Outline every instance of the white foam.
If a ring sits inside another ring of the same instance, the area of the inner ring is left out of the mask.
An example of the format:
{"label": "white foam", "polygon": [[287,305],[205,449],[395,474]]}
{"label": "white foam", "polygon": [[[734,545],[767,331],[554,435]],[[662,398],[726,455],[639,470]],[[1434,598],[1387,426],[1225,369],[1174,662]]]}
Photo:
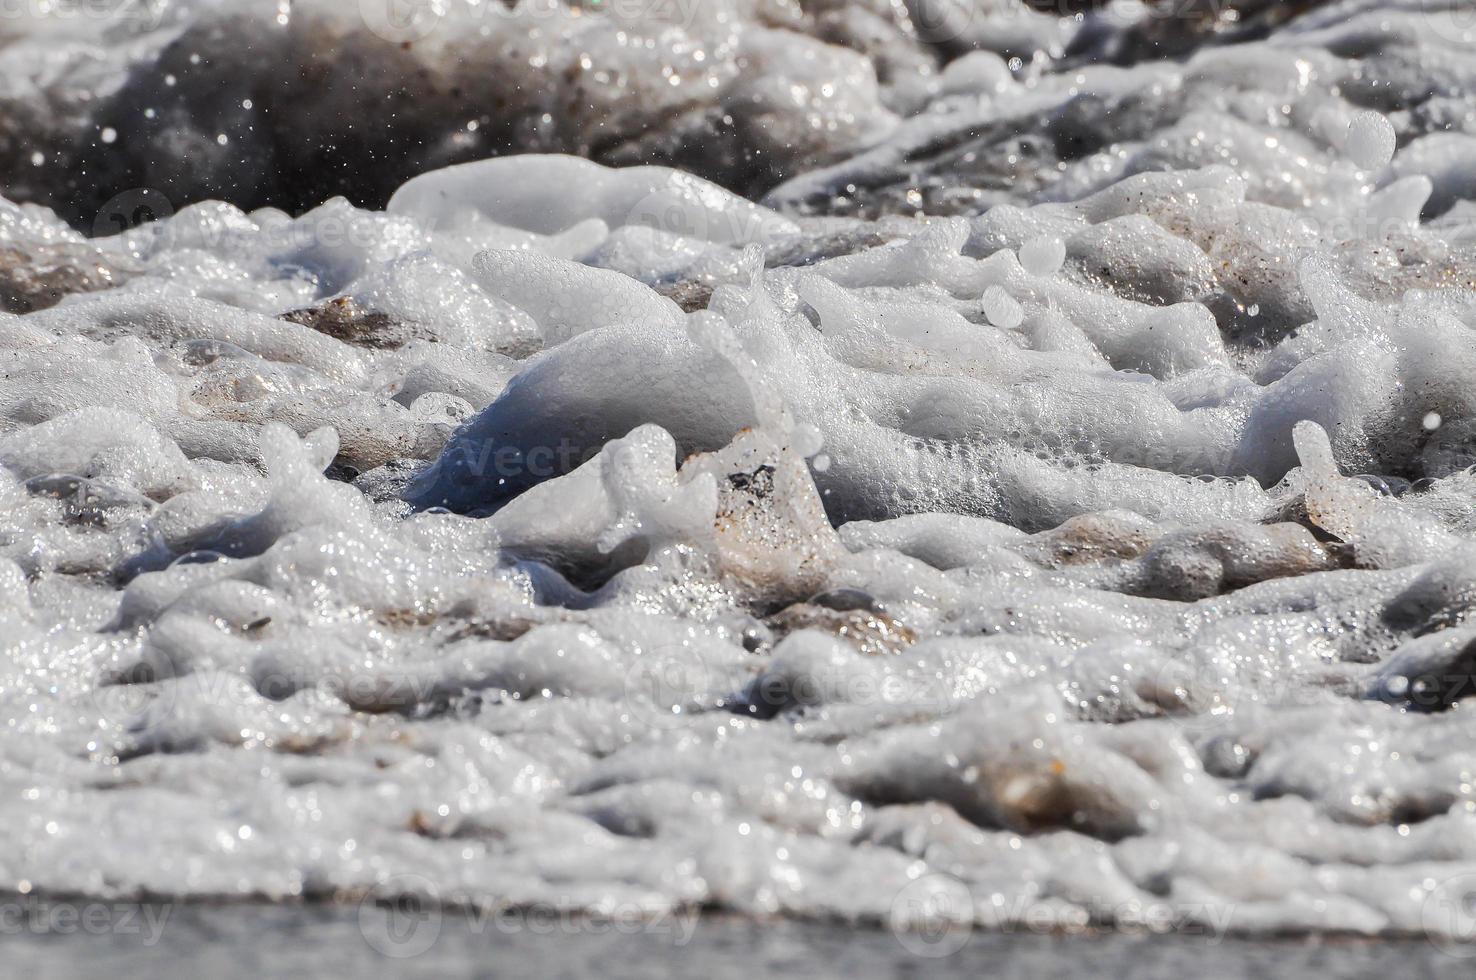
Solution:
{"label": "white foam", "polygon": [[1387,118],[1377,112],[1366,111],[1355,114],[1349,123],[1346,138],[1346,148],[1350,159],[1363,170],[1379,171],[1388,166],[1394,155],[1396,140],[1395,129]]}
{"label": "white foam", "polygon": [[[0,321],[0,701],[11,724],[0,750],[0,887],[106,896],[333,898],[415,877],[437,899],[597,910],[707,906],[747,913],[890,921],[934,872],[965,891],[964,919],[1008,927],[1046,911],[1123,926],[1147,903],[1186,929],[1459,935],[1465,920],[1430,916],[1476,863],[1471,714],[1465,705],[1476,529],[1476,351],[1466,134],[1418,131],[1416,114],[1365,109],[1428,89],[1427,67],[1460,92],[1472,69],[1417,10],[1347,1],[1256,40],[1205,48],[1182,60],[1053,70],[1066,41],[1124,44],[1140,7],[1076,21],[993,5],[946,41],[899,37],[858,4],[825,12],[718,2],[629,50],[561,7],[526,53],[579,75],[580,55],[632,73],[589,95],[615,133],[670,138],[729,114],[762,152],[820,161],[761,204],[670,167],[615,168],[550,154],[511,155],[426,173],[403,185],[383,214],[334,199],[298,217],[202,202],[143,228],[88,241],[43,209],[0,204],[0,238],[18,269],[72,283],[58,305]],[[473,37],[477,14],[459,8],[406,57],[492,56],[526,8]],[[1058,159],[1038,165],[981,138],[1043,121]],[[939,72],[932,50],[960,39],[1036,61],[975,52]],[[555,104],[526,91],[530,146]],[[888,37],[869,53],[820,42],[825,36]],[[1387,21],[1377,59],[1346,56]]]}

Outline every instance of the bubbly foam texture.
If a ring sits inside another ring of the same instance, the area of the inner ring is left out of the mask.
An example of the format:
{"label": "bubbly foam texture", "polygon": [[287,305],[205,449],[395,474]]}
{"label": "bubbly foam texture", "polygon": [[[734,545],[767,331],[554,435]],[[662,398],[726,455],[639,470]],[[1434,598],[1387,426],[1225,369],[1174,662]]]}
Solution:
{"label": "bubbly foam texture", "polygon": [[[1476,871],[1472,609],[1476,607],[1476,275],[1475,139],[1438,121],[1470,117],[1468,42],[1420,5],[1342,2],[1295,17],[1260,41],[1203,48],[1179,61],[1075,65],[1073,51],[1126,57],[1155,24],[1122,14],[1063,21],[988,3],[941,41],[890,42],[882,5],[755,4],[699,24],[713,47],[673,47],[773,145],[809,142],[815,166],[758,203],[681,170],[525,154],[430,171],[404,184],[381,213],[333,199],[299,216],[208,201],[109,237],[83,237],[46,209],[0,202],[0,318],[0,698],[9,729],[0,752],[0,887],[108,896],[329,897],[382,888],[488,905],[552,902],[578,909],[713,907],[747,913],[892,921],[926,888],[963,889],[968,920],[1126,923],[1147,906],[1187,929],[1463,935],[1473,924],[1457,893]],[[603,51],[652,102],[612,96],[590,119],[673,110],[649,48],[618,54],[568,12],[521,59]],[[950,61],[909,57],[990,38],[1003,47]],[[453,34],[415,42],[416,59],[462,44]]]}

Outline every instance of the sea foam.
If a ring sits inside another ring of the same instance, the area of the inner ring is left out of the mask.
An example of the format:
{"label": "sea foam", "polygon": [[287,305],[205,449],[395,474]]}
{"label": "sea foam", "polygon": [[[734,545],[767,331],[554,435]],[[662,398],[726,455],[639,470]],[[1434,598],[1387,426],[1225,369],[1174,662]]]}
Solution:
{"label": "sea foam", "polygon": [[[966,897],[959,918],[991,928],[1038,920],[1127,924],[1151,905],[1182,929],[1469,935],[1470,909],[1454,900],[1476,872],[1471,610],[1476,604],[1476,331],[1470,40],[1440,5],[1343,1],[1185,40],[1140,5],[1064,20],[1002,3],[912,4],[905,24],[884,4],[708,3],[693,22],[633,21],[624,48],[600,16],[559,6],[537,36],[527,2],[481,32],[463,9],[404,48],[327,4],[306,4],[275,28],[227,4],[182,6],[146,31],[24,33],[0,48],[5,75],[32,79],[31,112],[100,71],[119,99],[54,117],[36,144],[109,119],[129,173],[175,213],[106,235],[82,235],[44,206],[0,203],[0,562],[0,697],[9,731],[0,748],[0,885],[39,892],[277,899],[410,892],[453,903],[658,911],[672,906],[891,922],[923,888]],[[220,20],[283,33],[282,58],[325,35],[388,75],[425,64],[424,126],[516,64],[619,76],[616,90],[524,87],[492,122],[401,157],[416,173],[374,211],[336,197],[287,213],[329,179],[211,202],[247,168],[296,173],[282,137],[328,140],[339,102],[246,109],[218,154],[209,80],[172,71],[246,72]],[[544,152],[487,159],[486,129]],[[116,120],[127,106],[172,107],[168,122]],[[1173,61],[1142,56],[1150,38],[1193,48]],[[55,45],[52,75],[27,59]]]}

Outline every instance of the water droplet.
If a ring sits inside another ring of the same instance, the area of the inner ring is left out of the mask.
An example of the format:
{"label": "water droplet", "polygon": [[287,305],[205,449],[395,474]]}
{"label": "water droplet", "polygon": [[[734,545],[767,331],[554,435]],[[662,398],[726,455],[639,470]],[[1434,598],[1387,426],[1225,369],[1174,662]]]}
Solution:
{"label": "water droplet", "polygon": [[1049,277],[1059,271],[1064,263],[1066,255],[1066,246],[1058,237],[1043,234],[1024,243],[1019,250],[1018,257],[1023,268],[1034,277]]}
{"label": "water droplet", "polygon": [[1000,286],[990,286],[984,293],[982,300],[983,311],[990,323],[1003,329],[1015,329],[1023,322],[1023,310],[1018,302]]}
{"label": "water droplet", "polygon": [[1396,140],[1394,128],[1388,119],[1378,112],[1369,110],[1356,113],[1349,124],[1344,148],[1348,156],[1356,166],[1364,170],[1379,171],[1387,167],[1394,155]]}

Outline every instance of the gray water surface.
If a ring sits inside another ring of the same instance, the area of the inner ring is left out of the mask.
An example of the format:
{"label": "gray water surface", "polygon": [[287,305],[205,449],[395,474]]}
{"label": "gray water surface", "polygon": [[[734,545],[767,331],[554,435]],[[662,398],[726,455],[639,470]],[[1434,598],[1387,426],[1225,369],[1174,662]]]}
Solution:
{"label": "gray water surface", "polygon": [[632,928],[557,920],[482,919],[447,911],[391,922],[387,911],[346,906],[199,906],[37,903],[9,908],[1,923],[6,975],[13,977],[107,977],[111,980],[153,980],[170,977],[253,978],[271,976],[503,977],[632,978],[697,975],[707,980],[789,974],[796,976],[1258,978],[1273,976],[1439,978],[1472,976],[1476,949],[1443,951],[1424,941],[1208,939],[1169,935],[1020,935],[978,932],[949,941],[950,954],[933,956],[944,948],[903,941],[885,929],[712,917]]}

